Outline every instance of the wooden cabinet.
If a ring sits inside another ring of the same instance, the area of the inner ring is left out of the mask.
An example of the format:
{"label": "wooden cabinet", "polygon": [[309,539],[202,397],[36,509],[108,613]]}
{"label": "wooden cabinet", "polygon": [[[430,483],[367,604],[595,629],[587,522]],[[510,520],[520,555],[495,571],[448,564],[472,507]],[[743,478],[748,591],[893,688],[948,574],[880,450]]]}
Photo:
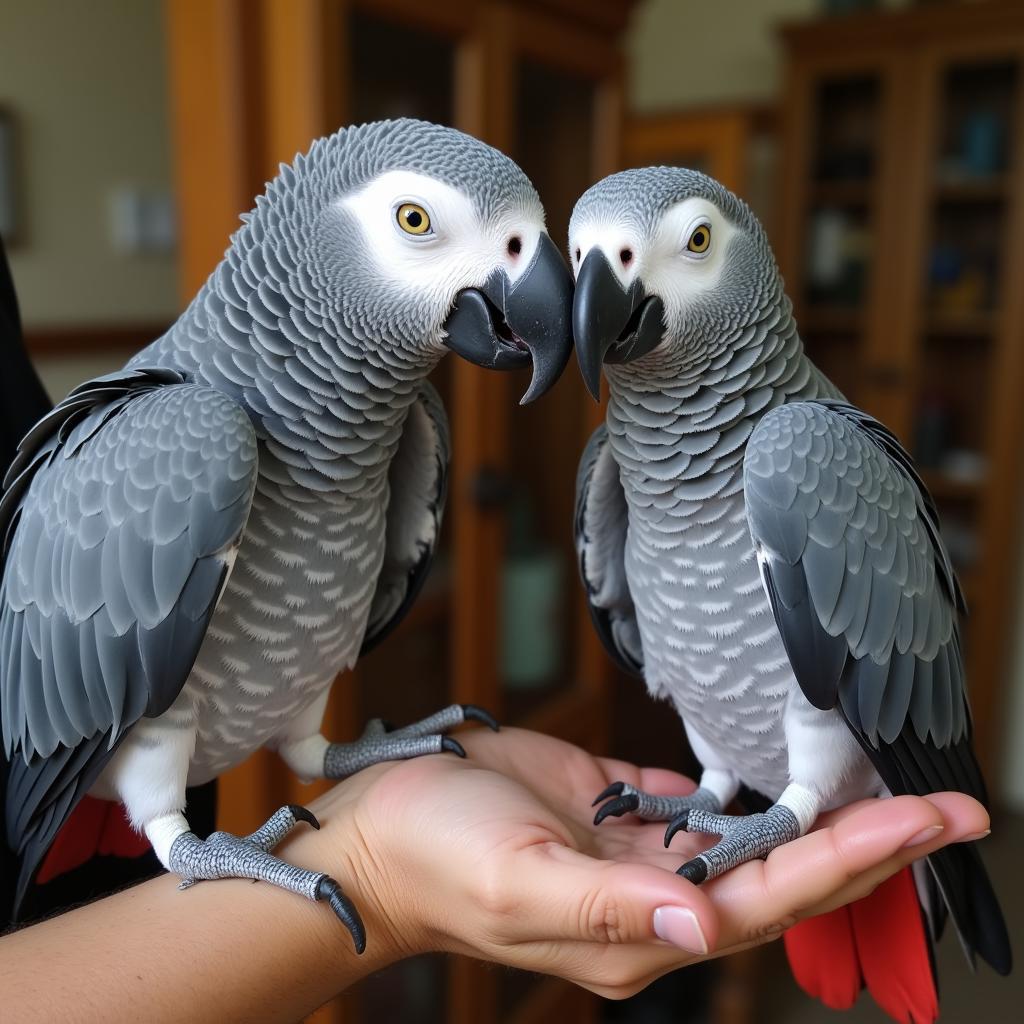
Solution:
{"label": "wooden cabinet", "polygon": [[[623,61],[618,44],[631,4],[558,0],[512,3],[492,0],[167,0],[169,61],[182,232],[182,299],[191,297],[221,256],[238,217],[279,165],[342,124],[409,115],[454,125],[510,153],[531,176],[546,206],[551,237],[563,247],[574,199],[592,182],[619,167]],[[452,701],[482,704],[504,720],[560,734],[598,752],[607,743],[607,683],[611,669],[585,614],[570,541],[575,467],[585,439],[601,417],[572,366],[552,393],[528,408],[515,406],[527,383],[525,376],[489,373],[449,356],[434,374],[452,420],[454,455],[444,536],[431,580],[406,624],[334,688],[324,729],[329,737],[352,738],[370,716],[408,722]],[[321,1012],[325,1020],[545,1020],[558,1011],[583,1021],[593,1000],[567,985],[531,982],[460,959],[429,958],[400,965]],[[245,833],[281,802],[308,799],[317,787],[301,787],[273,755],[262,753],[222,780],[222,826]],[[517,559],[536,554],[540,576],[558,596],[549,614],[546,656],[514,672],[502,639],[514,632],[523,601],[509,582]]]}
{"label": "wooden cabinet", "polygon": [[979,754],[993,781],[998,733],[998,695],[1006,686],[1009,617],[1014,591],[1021,478],[1019,442],[1024,416],[1019,393],[1024,371],[1024,162],[1024,6],[993,2],[834,19],[786,28],[787,76],[783,107],[781,202],[776,247],[808,353],[854,401],[886,422],[910,449],[940,508],[944,533],[972,610],[965,623],[965,652]]}

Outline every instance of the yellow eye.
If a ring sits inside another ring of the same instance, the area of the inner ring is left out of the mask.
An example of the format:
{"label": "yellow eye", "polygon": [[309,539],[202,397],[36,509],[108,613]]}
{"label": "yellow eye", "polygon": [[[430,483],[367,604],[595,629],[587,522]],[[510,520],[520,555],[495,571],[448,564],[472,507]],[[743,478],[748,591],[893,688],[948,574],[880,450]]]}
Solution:
{"label": "yellow eye", "polygon": [[409,234],[421,236],[429,233],[431,226],[429,214],[422,206],[414,203],[404,203],[398,207],[396,214],[397,221],[402,230]]}
{"label": "yellow eye", "polygon": [[711,230],[710,225],[702,224],[697,227],[692,233],[687,244],[687,250],[699,254],[706,252],[710,244],[711,236]]}

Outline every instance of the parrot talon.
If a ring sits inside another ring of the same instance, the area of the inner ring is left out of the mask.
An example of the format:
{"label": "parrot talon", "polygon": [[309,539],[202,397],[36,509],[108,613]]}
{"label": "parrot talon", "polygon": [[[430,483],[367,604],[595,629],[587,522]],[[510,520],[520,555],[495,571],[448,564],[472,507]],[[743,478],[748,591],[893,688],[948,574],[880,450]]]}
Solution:
{"label": "parrot talon", "polygon": [[699,885],[707,879],[708,875],[708,866],[706,862],[702,857],[699,856],[686,862],[678,869],[676,873],[690,882],[695,885]]}
{"label": "parrot talon", "polygon": [[484,709],[476,705],[470,704],[461,705],[465,721],[477,721],[493,731],[497,733],[500,729],[499,722],[488,712]]}
{"label": "parrot talon", "polygon": [[610,816],[620,817],[628,813],[635,812],[639,806],[639,795],[633,791],[618,797],[603,805],[596,813],[594,819],[594,826],[600,825],[603,820]]}
{"label": "parrot talon", "polygon": [[258,829],[246,838],[221,831],[215,832],[203,841],[191,831],[182,832],[174,839],[168,853],[167,868],[180,877],[179,889],[189,888],[197,882],[228,878],[242,878],[266,882],[314,901],[325,900],[352,935],[357,951],[361,953],[365,945],[365,931],[358,913],[335,880],[324,874],[295,866],[271,854],[269,850],[294,829],[299,820],[319,824],[309,811],[297,805],[287,805],[280,808]]}
{"label": "parrot talon", "polygon": [[327,901],[335,914],[349,931],[352,937],[356,953],[360,955],[364,952],[366,944],[365,929],[360,916],[353,903],[344,894],[338,882],[325,874],[316,885],[315,898],[319,901]]}
{"label": "parrot talon", "polygon": [[453,753],[459,757],[465,759],[467,755],[465,750],[460,743],[451,737],[445,736],[441,736],[441,751]]}
{"label": "parrot talon", "polygon": [[297,822],[303,822],[308,824],[315,830],[320,830],[321,826],[319,820],[307,809],[301,805],[293,804],[288,804],[288,809],[291,813]]}
{"label": "parrot talon", "polygon": [[696,809],[718,811],[719,800],[711,790],[699,788],[687,796],[666,796],[647,793],[624,782],[618,781],[609,785],[594,801],[593,806],[610,797],[618,797],[601,809],[595,819],[595,825],[609,815],[619,816],[631,811],[644,821],[674,821],[681,815]]}
{"label": "parrot talon", "polygon": [[[776,803],[763,813],[744,815],[725,815],[694,808],[688,815],[684,827],[691,834],[699,833],[721,835],[721,839],[698,856],[684,864],[678,873],[696,883],[715,878],[733,868],[754,859],[766,857],[772,850],[800,836],[801,830],[797,818],[789,808]],[[676,831],[674,827],[683,815],[679,815],[670,825],[666,835],[666,843]]]}
{"label": "parrot talon", "polygon": [[666,849],[670,846],[671,841],[678,832],[687,830],[691,809],[687,808],[673,818],[667,827],[664,838],[664,845]]}
{"label": "parrot talon", "polygon": [[625,786],[625,782],[617,781],[606,787],[592,802],[591,807],[595,807],[603,801],[613,796],[620,796],[623,792]]}

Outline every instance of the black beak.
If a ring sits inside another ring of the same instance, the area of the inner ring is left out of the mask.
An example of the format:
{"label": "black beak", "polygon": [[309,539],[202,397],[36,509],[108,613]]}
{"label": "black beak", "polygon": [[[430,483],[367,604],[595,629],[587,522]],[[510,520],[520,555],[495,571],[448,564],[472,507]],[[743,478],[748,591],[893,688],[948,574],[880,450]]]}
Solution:
{"label": "black beak", "polygon": [[557,380],[564,369],[572,350],[571,324],[573,287],[572,277],[558,250],[547,234],[542,233],[530,264],[513,284],[503,269],[496,270],[481,288],[466,289],[458,294],[455,306],[445,324],[447,346],[474,364],[495,369],[521,368],[532,363],[533,373],[530,385],[520,402],[526,404],[546,392]]}
{"label": "black beak", "polygon": [[585,384],[595,399],[600,397],[601,366],[604,362],[627,363],[654,349],[663,337],[663,305],[659,297],[647,295],[638,279],[626,291],[602,252],[596,247],[590,251],[578,273],[573,308],[573,331],[578,361]]}

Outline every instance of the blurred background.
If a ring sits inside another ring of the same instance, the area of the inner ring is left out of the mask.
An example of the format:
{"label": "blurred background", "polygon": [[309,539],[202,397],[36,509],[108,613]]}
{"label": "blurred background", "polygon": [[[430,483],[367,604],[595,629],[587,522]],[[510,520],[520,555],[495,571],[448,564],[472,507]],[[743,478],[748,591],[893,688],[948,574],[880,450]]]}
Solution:
{"label": "blurred background", "polygon": [[[985,845],[1016,936],[1024,935],[1024,893],[1015,856],[1024,835],[1024,546],[1020,545],[1024,347],[1024,4],[1007,0],[914,3],[861,0],[431,0],[1,0],[0,5],[0,233],[9,252],[30,349],[54,399],[87,377],[109,371],[168,326],[218,261],[242,212],[281,162],[344,123],[409,114],[456,125],[511,153],[533,179],[547,206],[552,237],[563,245],[572,202],[591,182],[621,167],[669,162],[704,169],[749,200],[769,229],[809,352],[850,398],[886,421],[912,450],[942,511],[945,536],[971,606],[966,645],[977,742],[997,807],[996,834]],[[504,719],[562,735],[595,751],[692,771],[678,719],[610,668],[582,610],[571,544],[572,492],[577,456],[601,414],[571,366],[553,395],[526,410],[514,404],[526,383],[452,359],[436,372],[454,426],[455,460],[443,550],[423,596],[399,633],[336,688],[325,732],[345,739],[373,714],[407,722],[454,700],[481,703]],[[370,979],[316,1015],[316,1021],[606,1021],[747,1024],[841,1020],[798,994],[776,946],[677,974],[624,1004],[603,1003],[560,983],[437,956],[411,961]],[[970,974],[949,935],[941,953],[945,1021],[1019,1019],[1022,980]],[[276,759],[261,755],[223,781],[223,825],[244,832],[285,799],[309,798]],[[848,1021],[881,1021],[881,1013],[861,1002]]]}

